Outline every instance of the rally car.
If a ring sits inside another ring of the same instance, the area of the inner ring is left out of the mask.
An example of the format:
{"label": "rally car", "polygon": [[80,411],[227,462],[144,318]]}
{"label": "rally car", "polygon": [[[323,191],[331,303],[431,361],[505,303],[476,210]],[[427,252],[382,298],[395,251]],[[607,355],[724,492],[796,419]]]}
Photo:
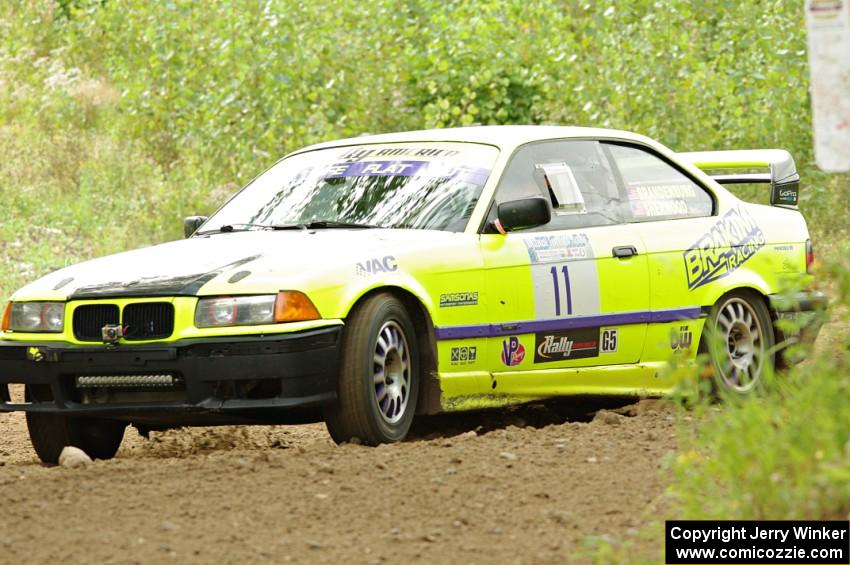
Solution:
{"label": "rally car", "polygon": [[[744,394],[756,387],[784,344],[817,334],[817,319],[804,316],[822,306],[826,297],[810,289],[812,248],[805,222],[797,207],[799,179],[791,156],[782,150],[678,154],[643,136],[620,131],[546,126],[497,126],[396,133],[319,144],[289,154],[241,190],[211,216],[185,219],[186,239],[90,261],[51,273],[15,293],[5,310],[0,337],[0,411],[25,410],[32,443],[41,460],[54,463],[64,445],[77,445],[99,459],[114,456],[129,423],[143,432],[179,426],[324,420],[334,441],[376,444],[403,440],[415,414],[485,408],[575,394],[662,395],[671,392],[682,373],[667,367],[692,364],[700,349],[709,351],[718,385]],[[744,203],[721,185],[728,182],[765,182],[772,206]],[[25,385],[25,402],[11,402],[9,384]],[[799,333],[780,323],[788,317],[804,318]],[[718,335],[719,347],[706,347],[706,335]]]}

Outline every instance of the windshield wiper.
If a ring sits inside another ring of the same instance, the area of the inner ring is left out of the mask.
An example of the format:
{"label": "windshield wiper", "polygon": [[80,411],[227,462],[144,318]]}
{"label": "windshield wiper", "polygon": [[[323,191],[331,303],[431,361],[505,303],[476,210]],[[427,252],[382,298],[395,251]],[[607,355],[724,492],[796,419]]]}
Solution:
{"label": "windshield wiper", "polygon": [[249,231],[249,228],[271,229],[275,226],[261,224],[243,223],[237,223],[235,224],[226,224],[219,227],[219,228],[208,230],[194,234],[199,236],[203,235],[207,235],[215,233],[227,233]]}
{"label": "windshield wiper", "polygon": [[380,229],[383,227],[377,225],[364,223],[346,222],[327,220],[314,220],[306,224],[307,229],[320,229],[347,228]]}
{"label": "windshield wiper", "polygon": [[314,220],[306,223],[274,225],[272,224],[259,224],[247,223],[229,224],[223,225],[216,229],[203,231],[196,234],[198,236],[216,233],[230,233],[235,232],[250,231],[250,228],[254,228],[277,231],[292,230],[323,229],[380,229],[381,226],[363,223],[343,222],[327,220]]}

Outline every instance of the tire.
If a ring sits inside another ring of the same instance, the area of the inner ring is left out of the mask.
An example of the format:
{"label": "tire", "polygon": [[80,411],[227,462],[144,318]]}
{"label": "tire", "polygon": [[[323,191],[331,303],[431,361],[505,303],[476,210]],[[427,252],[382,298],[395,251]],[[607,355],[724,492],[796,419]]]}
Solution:
{"label": "tire", "polygon": [[126,424],[117,421],[89,418],[81,418],[50,414],[26,412],[27,425],[32,445],[41,461],[48,464],[57,464],[62,449],[66,446],[78,447],[94,459],[109,459],[114,457],[122,441]]}
{"label": "tire", "polygon": [[336,443],[350,442],[356,438],[363,444],[374,445],[401,441],[406,435],[411,425],[417,405],[420,379],[420,362],[417,341],[412,321],[404,305],[390,294],[382,293],[371,297],[354,309],[348,319],[342,340],[337,402],[325,408],[325,420],[328,431]]}
{"label": "tire", "polygon": [[703,350],[709,353],[715,386],[719,390],[723,390],[742,395],[746,395],[759,388],[763,382],[765,373],[772,373],[774,366],[774,357],[775,335],[769,311],[762,297],[750,291],[733,291],[723,296],[712,309],[703,334]]}

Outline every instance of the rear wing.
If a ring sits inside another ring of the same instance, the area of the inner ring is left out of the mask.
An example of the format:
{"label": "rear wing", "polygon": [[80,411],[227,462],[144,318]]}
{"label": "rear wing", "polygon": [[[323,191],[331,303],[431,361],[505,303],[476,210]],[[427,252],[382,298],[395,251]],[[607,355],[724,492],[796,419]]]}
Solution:
{"label": "rear wing", "polygon": [[[750,150],[716,151],[680,153],[680,157],[690,162],[708,174],[717,182],[721,184],[762,183],[771,185],[770,203],[775,206],[796,207],[799,199],[799,177],[793,157],[786,150],[771,149],[767,150]],[[768,172],[759,172],[766,168]]]}

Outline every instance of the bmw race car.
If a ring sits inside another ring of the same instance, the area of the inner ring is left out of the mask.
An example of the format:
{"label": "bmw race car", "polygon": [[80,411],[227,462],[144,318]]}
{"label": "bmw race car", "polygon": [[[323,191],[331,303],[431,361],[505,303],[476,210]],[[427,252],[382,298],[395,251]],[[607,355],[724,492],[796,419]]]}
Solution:
{"label": "bmw race car", "polygon": [[[815,337],[825,296],[811,289],[812,246],[804,219],[797,209],[799,179],[791,155],[781,150],[678,154],[645,137],[620,131],[546,126],[494,126],[398,133],[323,143],[291,153],[250,183],[210,217],[186,218],[186,239],[90,261],[51,273],[15,293],[5,310],[0,337],[0,411],[25,411],[33,447],[44,462],[55,462],[63,446],[76,445],[98,459],[114,456],[129,423],[144,431],[191,425],[325,421],[333,440],[377,444],[404,439],[415,414],[485,408],[575,394],[658,395],[670,393],[684,372],[667,367],[693,365],[698,351],[709,351],[718,386],[744,393],[756,387],[785,344]],[[765,182],[772,206],[744,203],[722,186],[732,182]],[[11,402],[8,384],[25,385],[25,402]],[[706,335],[717,335],[719,347],[707,348]],[[797,318],[797,332],[780,322]]]}

